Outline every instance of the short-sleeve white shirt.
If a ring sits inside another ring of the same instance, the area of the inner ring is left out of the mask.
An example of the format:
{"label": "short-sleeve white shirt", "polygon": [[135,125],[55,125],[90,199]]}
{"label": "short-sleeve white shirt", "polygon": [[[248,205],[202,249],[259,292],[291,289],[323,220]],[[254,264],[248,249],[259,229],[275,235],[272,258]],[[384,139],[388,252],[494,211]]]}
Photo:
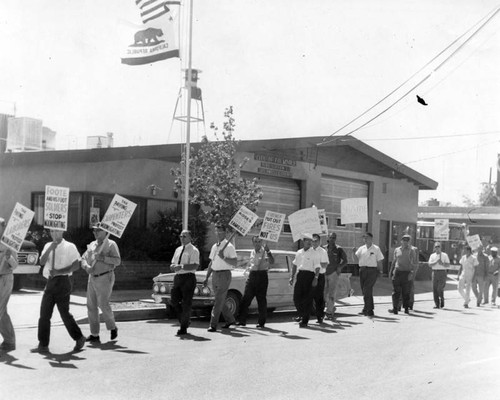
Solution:
{"label": "short-sleeve white shirt", "polygon": [[475,266],[477,266],[479,263],[476,257],[472,255],[468,257],[465,255],[463,255],[459,262],[461,265],[463,270],[462,274],[467,280],[471,280],[474,274]]}
{"label": "short-sleeve white shirt", "polygon": [[[220,244],[216,243],[212,246],[209,258],[212,262],[211,267],[213,271],[232,270],[232,265],[226,262],[226,261],[219,257],[219,252],[225,245],[227,241],[225,238]],[[224,257],[229,258],[236,258],[237,256],[236,251],[234,247],[231,243],[228,243],[223,253]]]}
{"label": "short-sleeve white shirt", "polygon": [[[444,264],[450,264],[450,262],[449,258],[447,254],[443,252],[439,253],[441,254],[433,253],[431,254],[429,258],[429,264],[431,264],[436,263],[440,258],[443,263]],[[431,267],[433,271],[434,270],[446,270],[446,269],[445,265],[438,264],[436,264]]]}
{"label": "short-sleeve white shirt", "polygon": [[[328,266],[329,261],[328,254],[327,250],[320,246],[319,246],[315,249],[314,249],[320,256],[320,266],[321,264],[322,263],[326,263]],[[320,270],[320,274],[324,274],[326,271],[326,267],[321,266]]]}
{"label": "short-sleeve white shirt", "polygon": [[[80,255],[76,247],[73,243],[67,242],[64,238],[55,249],[55,256],[54,269],[59,270],[67,267],[71,265],[76,260],[80,259]],[[53,254],[52,250],[48,257],[45,266],[44,272],[44,276],[52,269],[53,261]],[[51,244],[51,241],[44,246],[42,253],[42,257],[45,254]],[[65,275],[71,276],[72,272]]]}
{"label": "short-sleeve white shirt", "polygon": [[[184,245],[186,246],[179,246],[176,250],[172,259],[171,264],[199,264],[199,250],[191,243]],[[194,273],[194,271],[180,270],[175,273],[177,274],[181,274]],[[185,248],[183,252],[183,247]]]}
{"label": "short-sleeve white shirt", "polygon": [[369,248],[365,245],[359,247],[355,254],[358,259],[359,265],[361,267],[377,267],[377,261],[383,261],[384,257],[379,247],[373,244]]}
{"label": "short-sleeve white shirt", "polygon": [[321,257],[320,253],[316,251],[311,247],[306,251],[303,249],[298,250],[296,253],[295,259],[293,260],[293,264],[296,265],[299,271],[308,271],[315,272],[316,269],[321,267],[320,261]]}

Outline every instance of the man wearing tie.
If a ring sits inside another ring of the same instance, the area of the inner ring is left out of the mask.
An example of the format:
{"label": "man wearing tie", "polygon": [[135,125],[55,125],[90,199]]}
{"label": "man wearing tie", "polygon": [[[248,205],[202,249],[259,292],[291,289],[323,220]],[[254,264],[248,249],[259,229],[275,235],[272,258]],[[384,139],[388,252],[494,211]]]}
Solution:
{"label": "man wearing tie", "polygon": [[42,252],[40,263],[44,268],[44,275],[48,279],[43,295],[40,310],[40,316],[38,324],[38,335],[39,345],[34,351],[45,353],[49,352],[51,321],[53,310],[56,304],[64,324],[69,334],[75,342],[74,351],[78,351],[82,349],[85,343],[85,338],[71,313],[69,312],[70,296],[72,289],[72,284],[70,278],[72,272],[80,268],[80,255],[75,245],[63,239],[63,231],[51,230],[50,233],[53,241],[46,244]]}
{"label": "man wearing tie", "polygon": [[121,264],[120,252],[116,243],[108,237],[107,233],[100,228],[100,223],[98,223],[91,228],[96,239],[87,246],[87,251],[83,254],[81,262],[81,267],[88,273],[89,277],[87,287],[87,310],[90,328],[90,335],[85,339],[89,342],[100,342],[99,332],[100,328],[99,308],[101,309],[103,318],[107,328],[110,332],[110,339],[115,340],[118,335],[118,331],[110,304],[110,300],[115,280],[115,276],[114,269]]}
{"label": "man wearing tie", "polygon": [[[16,346],[16,340],[14,328],[9,315],[7,312],[7,305],[13,289],[13,284],[14,280],[13,275],[13,271],[17,266],[17,254],[0,242],[0,334],[3,338],[4,341],[0,345],[0,350],[7,351],[15,350]],[[6,224],[4,219],[0,217],[0,238],[2,237]]]}
{"label": "man wearing tie", "polygon": [[194,272],[199,268],[199,250],[191,243],[192,239],[190,230],[183,230],[180,235],[180,240],[182,245],[177,248],[172,259],[170,268],[175,274],[173,286],[171,293],[171,302],[180,324],[180,328],[177,332],[178,336],[187,334],[187,329],[190,323],[192,300],[196,284],[196,277]]}

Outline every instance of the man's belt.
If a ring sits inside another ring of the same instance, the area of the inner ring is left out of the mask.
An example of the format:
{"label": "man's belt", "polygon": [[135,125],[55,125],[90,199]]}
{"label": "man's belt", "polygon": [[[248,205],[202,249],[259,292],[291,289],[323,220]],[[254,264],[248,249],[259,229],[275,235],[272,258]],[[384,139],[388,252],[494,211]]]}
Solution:
{"label": "man's belt", "polygon": [[109,270],[100,274],[94,274],[93,277],[97,277],[102,276],[109,273],[113,272],[113,270]]}

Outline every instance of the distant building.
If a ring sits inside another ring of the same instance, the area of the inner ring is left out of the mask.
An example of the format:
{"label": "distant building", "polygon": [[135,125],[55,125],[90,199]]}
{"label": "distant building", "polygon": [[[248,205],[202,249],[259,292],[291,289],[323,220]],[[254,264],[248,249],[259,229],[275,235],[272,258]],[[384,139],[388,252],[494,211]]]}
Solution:
{"label": "distant building", "polygon": [[114,143],[113,134],[112,132],[108,132],[106,136],[88,136],[87,139],[87,144],[86,148],[88,149],[103,148],[109,148],[114,147]]}
{"label": "distant building", "polygon": [[42,120],[28,117],[16,117],[5,114],[0,114],[0,153],[9,152],[37,151],[44,150],[55,150],[55,140],[56,132],[44,126]]}

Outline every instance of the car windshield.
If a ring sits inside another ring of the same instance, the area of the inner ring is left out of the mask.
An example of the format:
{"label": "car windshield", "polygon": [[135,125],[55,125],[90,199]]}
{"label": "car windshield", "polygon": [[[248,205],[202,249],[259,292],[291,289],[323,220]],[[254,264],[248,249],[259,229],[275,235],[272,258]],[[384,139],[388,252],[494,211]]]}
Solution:
{"label": "car windshield", "polygon": [[[287,256],[283,254],[274,254],[274,264],[269,265],[269,270],[274,271],[283,271],[285,272],[289,270],[287,260]],[[236,268],[246,269],[246,268],[250,267],[250,251],[245,251],[237,250],[237,263]]]}

